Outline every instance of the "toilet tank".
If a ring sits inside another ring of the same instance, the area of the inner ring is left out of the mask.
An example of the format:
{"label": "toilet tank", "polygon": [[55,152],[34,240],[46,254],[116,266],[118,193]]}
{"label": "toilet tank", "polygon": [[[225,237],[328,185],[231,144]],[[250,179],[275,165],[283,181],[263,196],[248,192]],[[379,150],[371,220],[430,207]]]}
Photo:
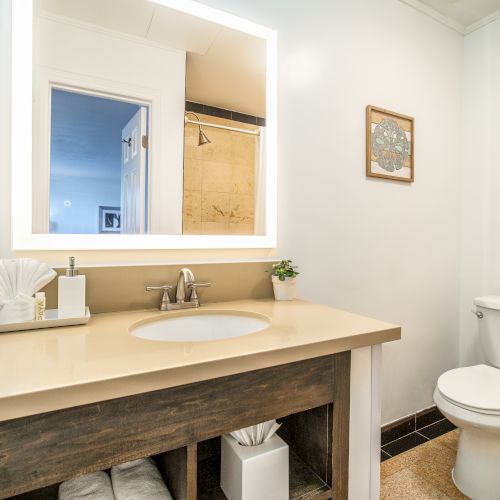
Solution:
{"label": "toilet tank", "polygon": [[486,361],[493,366],[500,368],[500,296],[485,296],[476,298],[474,301],[478,318],[479,337],[482,350]]}

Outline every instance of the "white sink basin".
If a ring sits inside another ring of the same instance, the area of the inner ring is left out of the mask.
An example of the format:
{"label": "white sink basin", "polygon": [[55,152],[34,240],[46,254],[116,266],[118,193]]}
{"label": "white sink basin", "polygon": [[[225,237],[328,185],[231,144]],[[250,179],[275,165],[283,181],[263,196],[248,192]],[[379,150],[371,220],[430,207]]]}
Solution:
{"label": "white sink basin", "polygon": [[172,342],[190,342],[211,341],[243,336],[263,330],[270,325],[270,321],[264,316],[245,312],[229,311],[208,311],[182,314],[140,324],[132,328],[131,332],[133,336],[149,340]]}

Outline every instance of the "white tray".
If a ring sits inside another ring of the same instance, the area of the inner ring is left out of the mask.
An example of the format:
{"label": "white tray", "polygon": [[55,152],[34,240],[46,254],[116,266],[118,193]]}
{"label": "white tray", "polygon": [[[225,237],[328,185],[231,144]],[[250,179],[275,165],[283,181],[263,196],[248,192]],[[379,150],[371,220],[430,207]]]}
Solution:
{"label": "white tray", "polygon": [[39,329],[68,326],[87,324],[91,317],[89,308],[87,306],[85,316],[72,318],[58,318],[58,309],[50,309],[46,310],[46,319],[38,321],[29,321],[25,322],[0,324],[0,333]]}

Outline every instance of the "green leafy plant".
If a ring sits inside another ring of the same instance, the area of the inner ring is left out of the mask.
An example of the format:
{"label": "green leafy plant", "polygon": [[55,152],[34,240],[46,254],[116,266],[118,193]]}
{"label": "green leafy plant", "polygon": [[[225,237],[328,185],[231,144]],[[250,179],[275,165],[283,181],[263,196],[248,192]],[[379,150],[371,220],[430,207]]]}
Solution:
{"label": "green leafy plant", "polygon": [[279,281],[284,281],[287,277],[291,278],[295,278],[300,273],[296,270],[298,266],[292,266],[292,260],[283,260],[278,263],[273,264],[272,276],[277,276],[279,279]]}

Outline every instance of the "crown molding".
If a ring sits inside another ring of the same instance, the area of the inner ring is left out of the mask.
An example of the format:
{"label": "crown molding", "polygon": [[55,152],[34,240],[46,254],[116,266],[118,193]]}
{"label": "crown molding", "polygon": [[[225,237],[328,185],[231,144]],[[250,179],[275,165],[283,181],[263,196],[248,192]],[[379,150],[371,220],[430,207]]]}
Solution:
{"label": "crown molding", "polygon": [[398,0],[401,2],[413,8],[430,17],[436,21],[459,33],[459,34],[464,35],[467,33],[466,28],[460,23],[454,20],[449,17],[442,14],[425,4],[419,0]]}
{"label": "crown molding", "polygon": [[466,27],[465,32],[466,36],[467,35],[493,22],[499,19],[500,19],[500,10],[497,10],[497,11],[488,16],[487,16],[472,24]]}

